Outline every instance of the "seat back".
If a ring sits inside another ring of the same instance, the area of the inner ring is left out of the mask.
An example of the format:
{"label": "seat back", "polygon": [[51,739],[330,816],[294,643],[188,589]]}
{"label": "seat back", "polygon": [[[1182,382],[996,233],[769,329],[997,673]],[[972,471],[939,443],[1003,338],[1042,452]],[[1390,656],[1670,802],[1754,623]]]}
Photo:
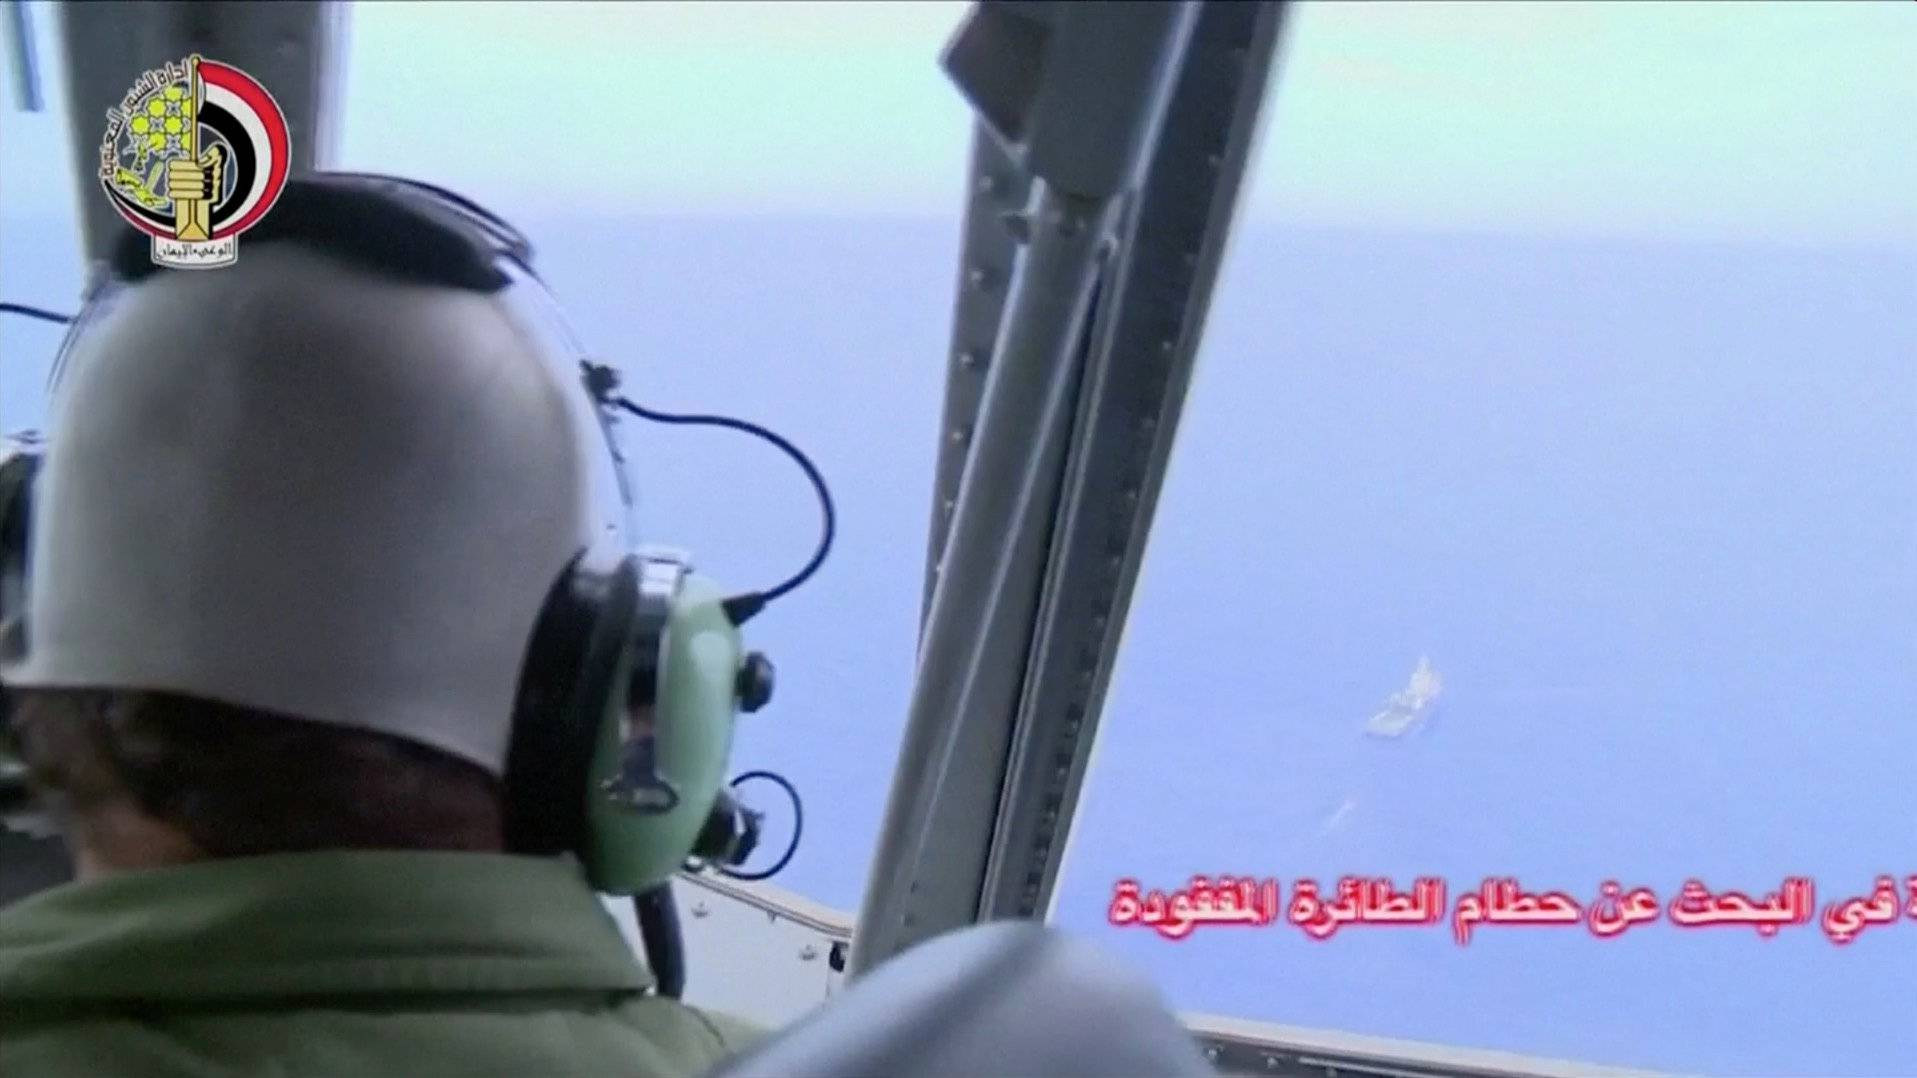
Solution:
{"label": "seat back", "polygon": [[1090,946],[1033,922],[1007,921],[962,929],[930,940],[877,967],[823,1007],[753,1052],[721,1069],[715,1078],[972,1078],[983,1075],[1077,1078],[1215,1075],[1150,982]]}

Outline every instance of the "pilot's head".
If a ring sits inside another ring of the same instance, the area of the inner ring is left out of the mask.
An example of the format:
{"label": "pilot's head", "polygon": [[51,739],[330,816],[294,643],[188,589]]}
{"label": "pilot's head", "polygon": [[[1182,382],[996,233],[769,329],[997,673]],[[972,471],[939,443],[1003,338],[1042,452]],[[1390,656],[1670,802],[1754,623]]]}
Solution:
{"label": "pilot's head", "polygon": [[501,787],[516,693],[533,626],[556,579],[604,522],[605,451],[576,371],[545,325],[509,296],[408,282],[369,260],[297,240],[249,241],[232,269],[152,273],[109,291],[71,338],[52,403],[48,446],[34,496],[26,650],[0,663],[19,751],[66,826],[82,872],[220,856],[345,847],[496,849],[501,845]]}

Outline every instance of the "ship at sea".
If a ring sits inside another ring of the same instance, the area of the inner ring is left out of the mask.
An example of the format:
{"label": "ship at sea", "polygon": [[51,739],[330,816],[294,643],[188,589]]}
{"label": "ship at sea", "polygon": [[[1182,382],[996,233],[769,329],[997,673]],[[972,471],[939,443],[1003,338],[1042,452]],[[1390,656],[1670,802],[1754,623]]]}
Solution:
{"label": "ship at sea", "polygon": [[1406,687],[1388,698],[1381,710],[1368,721],[1365,732],[1371,736],[1390,738],[1402,737],[1426,725],[1434,714],[1442,689],[1442,679],[1432,667],[1428,656],[1419,660]]}

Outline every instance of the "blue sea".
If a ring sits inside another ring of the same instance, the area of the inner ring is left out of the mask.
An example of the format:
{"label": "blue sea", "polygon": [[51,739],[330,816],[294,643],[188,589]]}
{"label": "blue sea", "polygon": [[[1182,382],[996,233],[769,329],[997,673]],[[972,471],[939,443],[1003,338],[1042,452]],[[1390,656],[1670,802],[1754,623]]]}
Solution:
{"label": "blue sea", "polygon": [[[1200,930],[1181,943],[1105,923],[1116,879],[1174,888],[1193,875],[1446,877],[1456,892],[1494,874],[1588,898],[1605,878],[1672,896],[1687,877],[1764,896],[1793,874],[1814,877],[1821,902],[1868,893],[1876,875],[1917,872],[1917,419],[1917,251],[1263,229],[1238,236],[1227,262],[1132,611],[1059,896],[1056,920],[1151,971],[1180,1009],[1609,1064],[1716,1074],[1917,1074],[1917,1031],[1900,996],[1917,964],[1917,920],[1876,928],[1837,948],[1813,924],[1761,939],[1750,929],[1643,926],[1605,942],[1582,930],[1486,927],[1460,948],[1447,928],[1352,927],[1321,943],[1290,927]],[[846,909],[859,903],[910,692],[957,249],[950,219],[625,219],[524,220],[582,331],[654,408],[726,412],[769,423],[810,450],[832,481],[842,515],[839,547],[817,579],[751,627],[781,671],[774,706],[743,721],[737,765],[781,769],[807,793],[805,844],[781,883]],[[818,516],[802,476],[772,450],[725,432],[628,429],[647,540],[692,548],[705,570],[736,586],[773,583],[811,552]],[[64,230],[8,218],[0,227],[0,296],[71,307],[80,273]],[[33,424],[56,329],[0,322],[0,427]],[[1403,741],[1364,738],[1363,722],[1426,654],[1446,681],[1439,721]]]}

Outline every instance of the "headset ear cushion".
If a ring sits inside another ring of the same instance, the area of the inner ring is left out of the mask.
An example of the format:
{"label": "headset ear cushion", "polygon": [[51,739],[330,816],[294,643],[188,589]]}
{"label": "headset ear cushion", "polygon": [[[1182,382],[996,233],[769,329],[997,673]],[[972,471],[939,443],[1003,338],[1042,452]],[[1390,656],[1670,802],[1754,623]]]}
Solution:
{"label": "headset ear cushion", "polygon": [[31,450],[15,449],[0,457],[0,657],[13,658],[24,654],[27,589],[27,561],[29,553],[32,494],[40,463],[40,456]]}
{"label": "headset ear cushion", "polygon": [[24,554],[33,483],[38,471],[40,458],[37,453],[27,450],[12,450],[0,455],[0,554]]}
{"label": "headset ear cushion", "polygon": [[509,852],[541,856],[580,851],[586,836],[587,784],[601,726],[625,698],[626,687],[613,683],[623,657],[635,642],[639,573],[636,559],[628,556],[613,559],[587,554],[570,566],[549,595],[530,642],[514,717],[506,770],[506,842]]}

